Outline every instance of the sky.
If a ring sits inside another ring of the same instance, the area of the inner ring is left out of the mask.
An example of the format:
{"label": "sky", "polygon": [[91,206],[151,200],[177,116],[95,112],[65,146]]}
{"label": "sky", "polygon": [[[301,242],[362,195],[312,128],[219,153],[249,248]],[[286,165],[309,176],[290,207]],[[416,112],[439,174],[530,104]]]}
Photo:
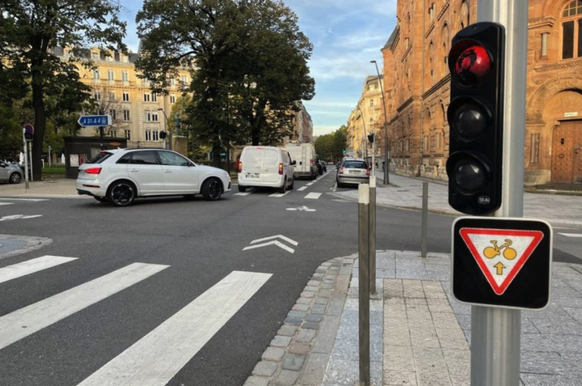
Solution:
{"label": "sky", "polygon": [[[388,39],[396,24],[396,0],[283,0],[285,4],[297,14],[301,31],[309,38],[314,47],[312,56],[309,62],[310,74],[315,80],[315,95],[312,100],[303,102],[313,121],[315,136],[326,134],[336,130],[342,125],[346,124],[351,112],[355,107],[360,97],[366,76],[376,74],[376,69],[370,61],[376,59],[380,73],[382,69],[382,58],[381,49]],[[125,8],[120,16],[127,21],[127,35],[125,41],[129,49],[136,52],[139,44],[136,32],[135,15],[142,6],[143,0],[126,0],[122,3]]]}

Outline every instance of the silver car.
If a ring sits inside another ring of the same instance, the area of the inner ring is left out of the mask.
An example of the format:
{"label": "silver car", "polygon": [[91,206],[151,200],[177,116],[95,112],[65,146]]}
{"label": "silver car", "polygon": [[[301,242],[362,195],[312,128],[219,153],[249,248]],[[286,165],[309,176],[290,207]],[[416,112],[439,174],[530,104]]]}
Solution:
{"label": "silver car", "polygon": [[23,177],[23,171],[18,164],[2,162],[0,162],[0,182],[8,182],[13,184],[17,184],[21,182]]}
{"label": "silver car", "polygon": [[338,187],[343,187],[348,184],[354,184],[365,183],[369,182],[370,173],[368,164],[365,160],[361,159],[356,159],[351,158],[347,159],[344,159],[339,168],[337,173],[336,180]]}

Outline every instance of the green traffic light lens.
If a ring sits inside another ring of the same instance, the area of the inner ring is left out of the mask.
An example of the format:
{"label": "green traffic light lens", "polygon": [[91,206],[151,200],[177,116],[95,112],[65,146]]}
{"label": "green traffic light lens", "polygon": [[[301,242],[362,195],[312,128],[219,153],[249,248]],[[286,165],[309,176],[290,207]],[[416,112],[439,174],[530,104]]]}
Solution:
{"label": "green traffic light lens", "polygon": [[487,134],[489,123],[488,115],[482,107],[474,103],[468,102],[463,104],[454,111],[454,115],[452,121],[452,127],[460,139],[467,142],[475,140]]}
{"label": "green traffic light lens", "polygon": [[487,172],[485,168],[482,164],[471,158],[460,159],[454,166],[453,177],[456,185],[463,193],[470,194],[478,192],[487,184],[488,178]]}

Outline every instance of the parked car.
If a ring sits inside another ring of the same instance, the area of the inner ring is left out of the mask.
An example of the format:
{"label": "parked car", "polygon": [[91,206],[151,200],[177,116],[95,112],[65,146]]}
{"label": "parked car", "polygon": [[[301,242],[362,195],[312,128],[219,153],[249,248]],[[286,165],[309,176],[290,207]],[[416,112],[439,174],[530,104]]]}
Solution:
{"label": "parked car", "polygon": [[323,170],[323,172],[327,172],[327,163],[325,161],[321,160],[319,161],[322,166]]}
{"label": "parked car", "polygon": [[192,198],[197,194],[201,194],[205,199],[213,201],[219,199],[223,193],[231,189],[231,181],[227,172],[218,168],[197,164],[178,153],[170,150],[160,149],[116,149],[102,151],[96,158],[79,166],[79,172],[76,184],[78,194],[90,195],[100,202],[110,201],[117,206],[126,206],[132,204],[136,198],[167,195],[182,195],[188,198]]}
{"label": "parked car", "polygon": [[23,178],[24,171],[18,164],[14,163],[2,162],[0,160],[0,182],[8,182],[12,184],[17,184],[21,182]]}
{"label": "parked car", "polygon": [[289,143],[285,148],[289,153],[292,159],[296,161],[294,173],[294,178],[307,178],[311,180],[316,179],[318,172],[318,168],[316,162],[316,153],[313,144],[307,143]]}
{"label": "parked car", "polygon": [[354,184],[365,183],[369,182],[370,170],[367,162],[363,159],[359,159],[347,158],[349,159],[344,159],[338,171],[336,178],[337,186],[339,187],[343,187],[348,184]]}
{"label": "parked car", "polygon": [[244,192],[251,187],[264,187],[277,188],[282,194],[288,189],[293,189],[294,183],[294,166],[296,163],[285,149],[276,147],[264,146],[244,146],[237,168],[238,176],[238,191]]}

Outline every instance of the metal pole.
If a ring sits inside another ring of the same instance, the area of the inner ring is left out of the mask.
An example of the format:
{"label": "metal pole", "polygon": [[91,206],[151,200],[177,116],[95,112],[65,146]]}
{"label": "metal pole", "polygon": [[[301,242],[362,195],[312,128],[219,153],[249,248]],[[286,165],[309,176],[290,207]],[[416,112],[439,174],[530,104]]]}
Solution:
{"label": "metal pole", "polygon": [[[525,132],[525,111],[526,89],[528,0],[492,0],[478,2],[478,20],[498,22],[506,27],[506,35],[503,137],[503,187],[501,208],[495,212],[495,217],[523,217],[524,152]],[[517,310],[477,306],[472,306],[471,332],[471,386],[513,386],[519,384],[520,368],[520,351],[521,311]]]}
{"label": "metal pole", "polygon": [[23,130],[23,134],[24,152],[24,166],[25,172],[25,189],[29,189],[29,182],[28,163],[28,149],[27,142],[24,136],[24,128]]}
{"label": "metal pole", "polygon": [[380,75],[376,60],[372,60],[371,63],[374,63],[376,70],[381,91],[383,108],[384,116],[384,142],[385,158],[384,177],[383,184],[388,186],[389,182],[389,173],[388,171],[390,162],[389,158],[388,143],[388,138],[387,131],[388,123],[386,110],[386,106],[382,80],[380,79]]}
{"label": "metal pole", "polygon": [[369,275],[370,271],[369,262],[369,201],[370,193],[368,184],[359,184],[359,206],[358,210],[359,224],[359,306],[359,378],[360,382],[359,386],[370,386],[370,286]]}
{"label": "metal pole", "polygon": [[422,208],[421,236],[421,258],[427,258],[427,230],[428,208],[428,182],[423,182]]}
{"label": "metal pole", "polygon": [[51,148],[52,150],[51,146],[48,146],[48,163],[49,167],[53,166],[51,164]]}
{"label": "metal pole", "polygon": [[32,142],[29,147],[28,145],[29,156],[30,172],[30,181],[34,181],[33,176],[33,170],[32,153]]}
{"label": "metal pole", "polygon": [[369,259],[370,293],[374,295],[376,292],[376,179],[375,175],[371,175],[369,183],[370,198],[369,213]]}

